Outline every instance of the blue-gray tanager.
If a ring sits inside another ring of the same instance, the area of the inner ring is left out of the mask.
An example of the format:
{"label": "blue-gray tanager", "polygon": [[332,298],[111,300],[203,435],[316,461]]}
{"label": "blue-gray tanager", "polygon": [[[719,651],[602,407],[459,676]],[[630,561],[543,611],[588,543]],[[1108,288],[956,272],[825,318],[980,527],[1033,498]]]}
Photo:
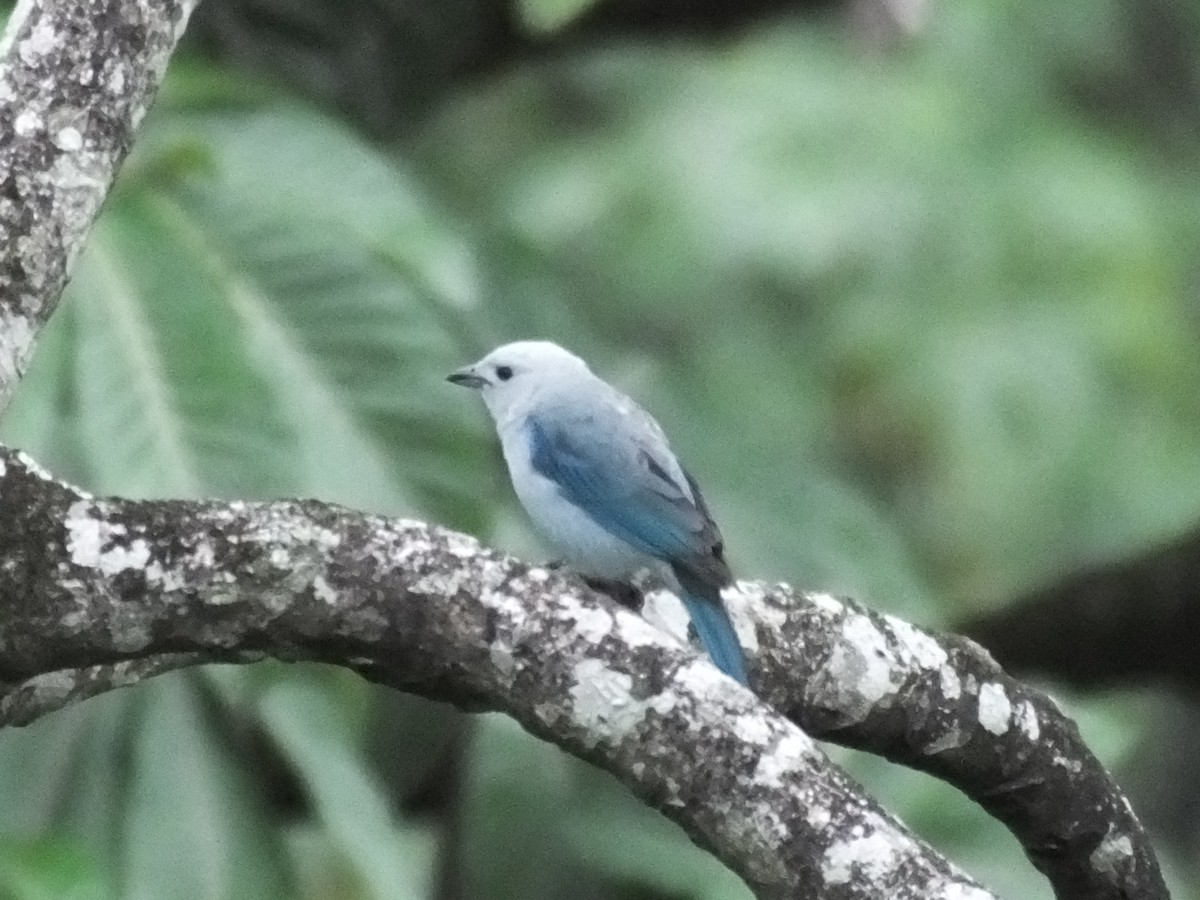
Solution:
{"label": "blue-gray tanager", "polygon": [[625,580],[644,568],[661,573],[679,593],[702,643],[716,667],[743,684],[747,683],[741,647],[720,595],[733,579],[724,558],[722,539],[695,482],[679,464],[657,422],[629,398],[592,373],[584,361],[551,342],[523,341],[501,346],[476,363],[450,374],[449,381],[479,390],[495,423],[514,488],[529,516],[557,551],[583,575],[608,580]]}

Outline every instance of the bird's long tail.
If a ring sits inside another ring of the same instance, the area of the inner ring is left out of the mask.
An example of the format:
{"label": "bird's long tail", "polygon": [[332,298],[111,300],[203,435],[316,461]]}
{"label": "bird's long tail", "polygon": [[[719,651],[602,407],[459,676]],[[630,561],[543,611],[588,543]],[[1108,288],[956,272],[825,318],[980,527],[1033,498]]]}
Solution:
{"label": "bird's long tail", "polygon": [[681,593],[681,597],[703,646],[717,668],[743,685],[748,685],[742,650],[731,620],[718,595],[711,599],[698,595],[697,591],[685,589]]}

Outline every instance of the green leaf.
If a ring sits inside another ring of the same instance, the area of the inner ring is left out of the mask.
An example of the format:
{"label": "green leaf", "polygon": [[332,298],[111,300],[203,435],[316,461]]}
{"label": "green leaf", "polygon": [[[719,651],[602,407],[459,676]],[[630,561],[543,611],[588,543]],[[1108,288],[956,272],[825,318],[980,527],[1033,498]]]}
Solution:
{"label": "green leaf", "polygon": [[[363,879],[343,851],[335,835],[323,828],[302,825],[288,830],[287,836],[301,889],[297,900],[356,900],[371,896],[363,887]],[[393,866],[403,869],[410,874],[386,896],[401,898],[412,896],[418,900],[427,900],[435,895],[433,888],[412,895],[406,893],[417,873],[429,872],[438,851],[438,836],[434,828],[422,825],[401,825],[393,830],[389,847]]]}
{"label": "green leaf", "polygon": [[595,0],[519,0],[517,5],[521,20],[532,32],[546,34],[558,31],[568,26],[594,5]]}
{"label": "green leaf", "polygon": [[288,467],[295,457],[286,425],[253,356],[244,323],[235,316],[220,285],[212,279],[192,247],[179,234],[161,226],[158,211],[162,199],[149,192],[127,193],[97,224],[77,276],[73,310],[78,319],[75,370],[82,438],[90,449],[95,489],[129,496],[200,495],[260,496],[280,493],[296,482]]}
{"label": "green leaf", "polygon": [[[84,787],[91,774],[80,766],[80,754],[96,750],[100,756],[115,749],[97,738],[101,732],[122,727],[127,721],[127,698],[119,693],[99,698],[85,706],[75,706],[38,720],[23,729],[8,729],[0,743],[0,803],[5,811],[5,826],[23,832],[39,832],[61,825],[63,812],[72,810],[74,800],[82,793],[95,803],[96,812],[102,816],[113,811],[113,806]],[[112,820],[106,820],[96,834],[110,834]]]}
{"label": "green leaf", "polygon": [[105,883],[93,859],[73,843],[52,838],[0,839],[0,896],[8,900],[96,900],[113,896],[112,886]]}
{"label": "green leaf", "polygon": [[[475,507],[490,485],[479,463],[485,442],[479,409],[444,382],[444,374],[479,352],[466,316],[478,295],[477,275],[465,246],[437,217],[402,171],[368,152],[350,134],[315,117],[287,112],[205,121],[203,131],[213,141],[218,176],[179,192],[163,225],[189,235],[251,335],[255,357],[260,360],[297,439],[302,483],[317,494],[375,510],[418,510],[432,503],[439,512]],[[324,171],[329,159],[341,160],[343,176],[334,183]]]}
{"label": "green leaf", "polygon": [[635,798],[611,776],[576,764],[576,784],[571,806],[574,812],[565,822],[567,839],[576,859],[610,883],[630,883],[651,889],[657,894],[701,900],[749,900],[754,896],[740,878],[710,854],[696,846],[679,827]]}
{"label": "green leaf", "polygon": [[262,813],[262,806],[252,783],[218,741],[201,708],[199,696],[185,676],[164,676],[139,687],[143,708],[133,747],[134,778],[127,799],[129,806],[124,821],[124,885],[121,896],[130,900],[188,900],[237,897],[286,898],[295,894],[282,864],[282,850]]}
{"label": "green leaf", "polygon": [[387,807],[381,783],[367,767],[356,730],[348,727],[343,705],[327,680],[296,678],[274,684],[262,696],[259,706],[266,728],[301,779],[318,818],[338,852],[347,859],[364,890],[363,896],[384,900],[421,900],[431,895],[436,855],[428,835],[412,829],[399,829]]}
{"label": "green leaf", "polygon": [[89,455],[84,447],[78,426],[78,405],[74,390],[74,353],[77,334],[71,303],[61,305],[41,334],[27,373],[0,421],[0,442],[31,451],[39,463],[58,476],[76,483],[90,483],[93,479]]}
{"label": "green leaf", "polygon": [[467,762],[468,778],[463,797],[462,865],[466,882],[466,895],[479,900],[507,900],[518,897],[529,900],[559,896],[569,883],[573,861],[563,831],[571,811],[569,807],[566,758],[562,752],[522,731],[517,724],[505,716],[491,714],[478,717],[478,727]]}
{"label": "green leaf", "polygon": [[[83,448],[79,473],[92,490],[134,496],[222,495],[246,498],[303,493],[383,512],[432,514],[477,531],[486,526],[495,480],[483,463],[489,442],[477,402],[444,382],[445,374],[481,352],[470,313],[482,292],[471,250],[410,177],[343,128],[301,110],[232,109],[199,112],[185,110],[159,116],[93,232],[59,316],[76,321],[76,327],[54,325],[54,343],[21,390],[30,396],[6,430],[34,450],[71,461],[70,447]],[[329,178],[329,160],[339,160],[338,178]]]}

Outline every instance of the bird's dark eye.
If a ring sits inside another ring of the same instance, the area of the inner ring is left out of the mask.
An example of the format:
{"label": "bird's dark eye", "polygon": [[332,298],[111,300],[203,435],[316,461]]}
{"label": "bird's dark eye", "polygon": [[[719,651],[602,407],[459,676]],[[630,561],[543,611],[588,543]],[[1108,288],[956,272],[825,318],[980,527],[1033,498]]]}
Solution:
{"label": "bird's dark eye", "polygon": [[496,375],[499,380],[504,381],[508,381],[513,376],[513,371],[511,367],[502,365],[496,368]]}

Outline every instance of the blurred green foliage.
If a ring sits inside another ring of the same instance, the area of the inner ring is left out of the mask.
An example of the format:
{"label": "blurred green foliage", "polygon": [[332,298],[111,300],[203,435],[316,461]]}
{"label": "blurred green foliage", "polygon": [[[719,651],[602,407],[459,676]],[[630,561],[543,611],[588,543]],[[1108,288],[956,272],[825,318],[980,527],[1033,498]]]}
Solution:
{"label": "blurred green foliage", "polygon": [[[619,44],[561,54],[475,80],[396,146],[377,146],[280,89],[195,59],[178,59],[0,433],[93,492],[145,496],[315,496],[377,511],[433,518],[531,556],[540,553],[515,509],[481,408],[441,379],[501,340],[541,335],[573,347],[657,414],[711,499],[740,575],[848,593],[923,623],[941,624],[1067,567],[1153,542],[1200,517],[1200,331],[1196,305],[1197,159],[1128,116],[1100,117],[1076,88],[1118,80],[1126,22],[1114,1],[1079,6],[980,2],[937,6],[923,32],[885,54],[866,50],[834,24],[784,21],[718,44]],[[594,898],[700,900],[749,897],[738,880],[604,776],[521,733],[513,724],[377,691],[344,673],[271,665],[180,673],[70,709],[0,739],[0,898]],[[1008,897],[1050,897],[1010,837],[948,788],[880,761],[839,754],[903,818]],[[1139,747],[1146,694],[1071,701],[1095,749],[1118,768]],[[530,28],[552,28],[589,5],[578,0],[527,0]],[[1176,896],[1200,898],[1196,867],[1178,862]],[[1171,834],[1168,857],[1195,858],[1196,833]]]}

